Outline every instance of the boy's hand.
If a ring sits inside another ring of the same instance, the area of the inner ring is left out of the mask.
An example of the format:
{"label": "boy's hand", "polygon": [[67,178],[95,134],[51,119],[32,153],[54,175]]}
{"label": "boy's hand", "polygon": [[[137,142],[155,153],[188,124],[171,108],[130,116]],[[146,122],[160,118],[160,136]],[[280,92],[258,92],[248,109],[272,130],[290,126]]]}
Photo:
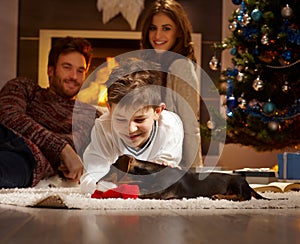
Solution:
{"label": "boy's hand", "polygon": [[83,164],[79,156],[78,155],[68,143],[63,149],[61,153],[62,164],[58,169],[63,173],[66,178],[70,180],[79,182],[81,176],[83,172]]}

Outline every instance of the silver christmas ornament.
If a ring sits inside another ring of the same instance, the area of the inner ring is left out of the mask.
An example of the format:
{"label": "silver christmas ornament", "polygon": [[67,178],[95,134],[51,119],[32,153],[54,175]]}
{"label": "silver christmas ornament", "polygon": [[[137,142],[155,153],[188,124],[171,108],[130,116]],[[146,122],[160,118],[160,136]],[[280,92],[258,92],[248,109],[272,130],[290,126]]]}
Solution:
{"label": "silver christmas ornament", "polygon": [[283,18],[288,18],[292,16],[293,14],[293,9],[288,6],[290,5],[286,4],[286,6],[281,10],[281,14]]}
{"label": "silver christmas ornament", "polygon": [[282,87],[282,91],[285,93],[289,92],[289,91],[291,88],[289,85],[288,81],[285,81],[284,85]]}
{"label": "silver christmas ornament", "polygon": [[268,123],[268,126],[270,130],[274,131],[278,130],[279,126],[277,122],[273,121],[272,121]]}
{"label": "silver christmas ornament", "polygon": [[236,77],[237,81],[242,82],[244,78],[244,73],[240,72],[238,72],[238,75]]}
{"label": "silver christmas ornament", "polygon": [[267,45],[269,43],[269,39],[267,34],[264,34],[261,39],[261,43],[265,45]]}
{"label": "silver christmas ornament", "polygon": [[242,23],[245,27],[246,26],[250,23],[251,17],[247,14],[249,13],[247,13],[243,15],[242,19]]}
{"label": "silver christmas ornament", "polygon": [[210,69],[214,70],[214,71],[218,70],[219,64],[219,63],[218,59],[214,56],[213,56],[210,61],[209,64]]}
{"label": "silver christmas ornament", "polygon": [[253,81],[253,85],[252,85],[254,89],[254,90],[259,91],[263,90],[264,84],[264,83],[260,78],[260,76],[259,76]]}
{"label": "silver christmas ornament", "polygon": [[207,122],[207,127],[212,130],[213,129],[217,126],[216,125],[214,121],[210,120]]}
{"label": "silver christmas ornament", "polygon": [[235,20],[231,23],[230,23],[228,27],[230,31],[234,32],[237,28],[238,24]]}
{"label": "silver christmas ornament", "polygon": [[239,106],[241,109],[245,109],[247,104],[246,100],[242,97],[244,96],[242,96],[238,98],[238,102]]}

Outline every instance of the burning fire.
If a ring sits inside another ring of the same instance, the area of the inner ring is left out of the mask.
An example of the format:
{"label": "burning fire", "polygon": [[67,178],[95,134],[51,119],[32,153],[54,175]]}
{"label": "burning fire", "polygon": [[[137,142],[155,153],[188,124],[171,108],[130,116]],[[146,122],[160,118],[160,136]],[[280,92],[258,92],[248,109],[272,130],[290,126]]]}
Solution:
{"label": "burning fire", "polygon": [[88,87],[80,91],[81,92],[77,95],[77,99],[81,101],[86,103],[95,104],[95,103],[100,107],[106,107],[107,95],[107,88],[105,84],[113,68],[117,66],[118,64],[115,59],[115,58],[111,57],[107,57],[106,60],[106,66],[98,70],[96,74],[96,77],[95,81],[91,82]]}

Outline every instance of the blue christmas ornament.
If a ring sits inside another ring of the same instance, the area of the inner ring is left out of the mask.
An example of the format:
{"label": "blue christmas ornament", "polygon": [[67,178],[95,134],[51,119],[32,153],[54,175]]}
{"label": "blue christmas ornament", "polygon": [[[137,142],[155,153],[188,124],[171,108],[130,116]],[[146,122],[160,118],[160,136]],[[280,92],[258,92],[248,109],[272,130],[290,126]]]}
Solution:
{"label": "blue christmas ornament", "polygon": [[289,50],[287,50],[283,52],[282,55],[283,59],[287,61],[291,60],[292,58],[292,52]]}
{"label": "blue christmas ornament", "polygon": [[247,9],[246,5],[244,1],[241,1],[242,11],[245,13]]}
{"label": "blue christmas ornament", "polygon": [[231,96],[227,98],[226,105],[227,106],[226,109],[227,116],[232,117],[233,115],[233,111],[237,106],[238,104],[234,96],[232,94]]}
{"label": "blue christmas ornament", "polygon": [[299,29],[295,29],[292,27],[287,25],[290,23],[286,24],[285,23],[283,30],[282,28],[282,32],[286,34],[288,38],[288,41],[292,43],[294,43],[298,45],[300,45],[300,31]]}
{"label": "blue christmas ornament", "polygon": [[230,79],[227,79],[227,96],[230,96],[233,92],[233,84],[232,79],[228,78]]}
{"label": "blue christmas ornament", "polygon": [[237,48],[231,48],[230,53],[233,57],[234,56],[237,54]]}
{"label": "blue christmas ornament", "polygon": [[294,34],[289,34],[294,37],[289,39],[293,39],[293,43],[298,44],[296,45],[300,45],[300,30],[299,29],[295,30],[292,31],[290,32]]}
{"label": "blue christmas ornament", "polygon": [[291,21],[289,19],[284,19],[283,21],[285,29],[286,28],[291,25]]}
{"label": "blue christmas ornament", "polygon": [[238,22],[241,23],[242,22],[242,18],[243,18],[242,14],[239,14],[237,17]]}
{"label": "blue christmas ornament", "polygon": [[237,76],[238,72],[238,69],[236,68],[232,68],[234,69],[227,69],[227,74],[228,76],[233,77]]}
{"label": "blue christmas ornament", "polygon": [[263,108],[262,108],[264,113],[268,115],[273,114],[275,110],[275,104],[269,101],[270,102],[266,102],[263,106]]}
{"label": "blue christmas ornament", "polygon": [[260,33],[259,29],[257,28],[253,28],[246,26],[248,27],[242,27],[242,33],[243,37],[247,40],[252,40],[256,38],[257,38]]}
{"label": "blue christmas ornament", "polygon": [[232,3],[236,5],[240,5],[242,2],[242,0],[232,0]]}
{"label": "blue christmas ornament", "polygon": [[253,51],[253,55],[255,56],[258,56],[260,54],[258,46],[257,45]]}
{"label": "blue christmas ornament", "polygon": [[297,36],[295,32],[291,29],[288,29],[287,31],[288,39],[291,43],[295,43],[297,38]]}
{"label": "blue christmas ornament", "polygon": [[260,10],[256,9],[254,9],[251,14],[252,19],[257,22],[261,21],[263,16],[262,12]]}
{"label": "blue christmas ornament", "polygon": [[239,9],[239,13],[237,17],[237,19],[240,24],[240,25],[244,26],[245,24],[245,17],[246,19],[246,23],[247,21],[247,16],[244,15],[247,15],[247,8],[244,1],[241,2],[241,7]]}

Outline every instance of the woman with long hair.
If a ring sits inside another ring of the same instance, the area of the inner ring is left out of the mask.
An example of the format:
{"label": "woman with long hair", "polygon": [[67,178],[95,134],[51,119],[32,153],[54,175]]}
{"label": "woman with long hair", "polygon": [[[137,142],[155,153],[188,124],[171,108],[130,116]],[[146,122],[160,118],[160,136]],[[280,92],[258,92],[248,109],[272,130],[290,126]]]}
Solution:
{"label": "woman with long hair", "polygon": [[175,112],[180,116],[183,122],[185,133],[183,151],[183,159],[181,165],[184,167],[197,167],[203,165],[201,150],[201,143],[199,123],[200,103],[200,83],[197,74],[197,68],[192,39],[192,27],[186,13],[181,4],[173,0],[155,0],[147,10],[143,23],[142,28],[141,48],[145,50],[153,49],[150,56],[151,61],[157,61],[161,66],[161,70],[164,71],[162,86],[166,87],[162,95],[168,110]]}

